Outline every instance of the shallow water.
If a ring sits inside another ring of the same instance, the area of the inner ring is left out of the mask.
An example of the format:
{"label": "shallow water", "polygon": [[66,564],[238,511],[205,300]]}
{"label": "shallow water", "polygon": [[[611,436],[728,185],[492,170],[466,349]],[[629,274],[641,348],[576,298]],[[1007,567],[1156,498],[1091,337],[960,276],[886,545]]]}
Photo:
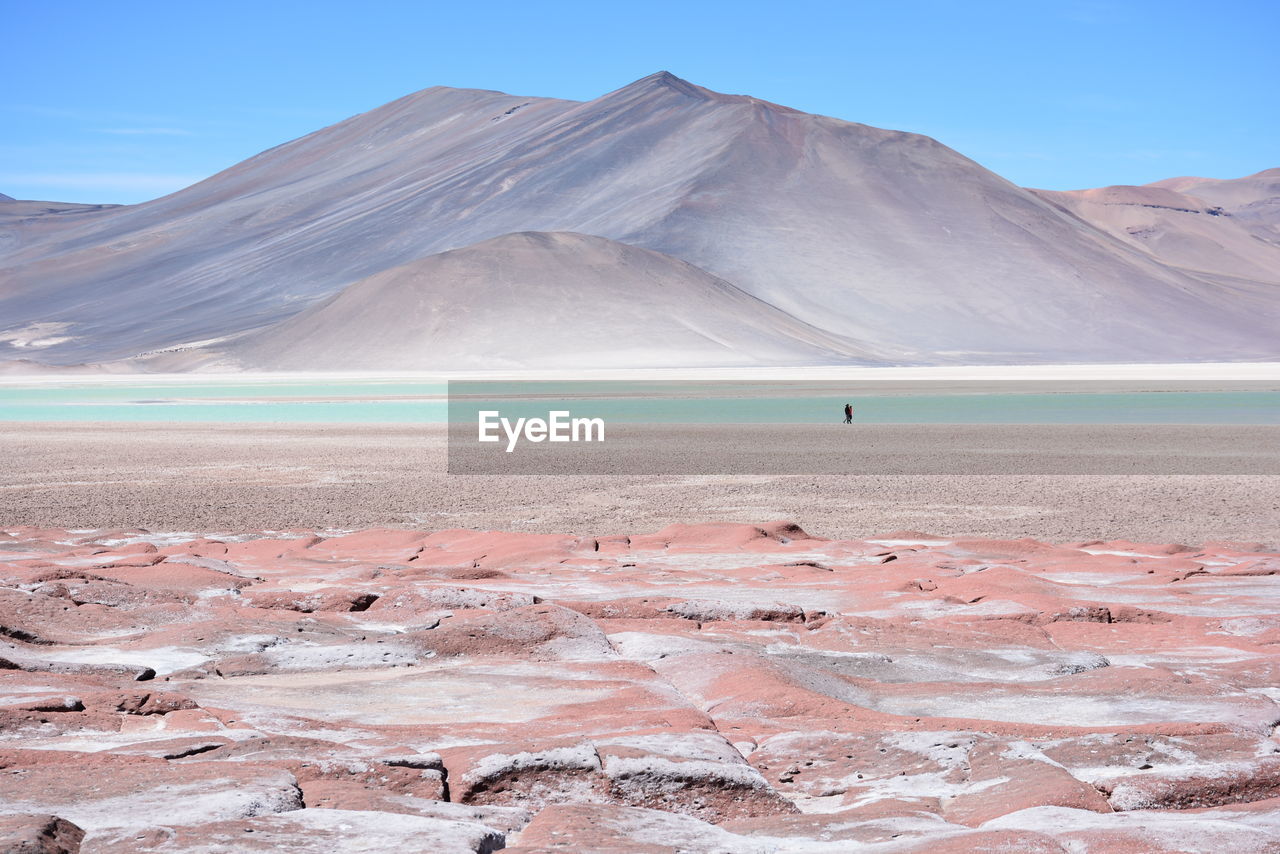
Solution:
{"label": "shallow water", "polygon": [[248,383],[221,382],[177,383],[92,383],[40,386],[0,386],[0,420],[29,421],[92,422],[98,421],[240,423],[444,423],[447,414],[446,383],[365,380],[329,383],[260,381]]}
{"label": "shallow water", "polygon": [[[544,390],[545,398],[527,399],[527,385],[501,384],[481,388],[482,397],[455,404],[454,417],[472,420],[477,409],[497,408],[510,417],[543,415],[553,408],[569,408],[576,414],[627,422],[688,423],[822,423],[842,420],[843,404],[853,402],[857,423],[1058,424],[1280,424],[1280,391],[1051,392],[1047,393],[880,393],[852,385],[783,393],[765,383],[732,390],[673,383],[630,384],[624,395],[606,384],[560,385]],[[261,381],[250,382],[98,383],[0,386],[0,421],[402,424],[447,422],[449,415],[447,383],[370,380],[327,382]]]}

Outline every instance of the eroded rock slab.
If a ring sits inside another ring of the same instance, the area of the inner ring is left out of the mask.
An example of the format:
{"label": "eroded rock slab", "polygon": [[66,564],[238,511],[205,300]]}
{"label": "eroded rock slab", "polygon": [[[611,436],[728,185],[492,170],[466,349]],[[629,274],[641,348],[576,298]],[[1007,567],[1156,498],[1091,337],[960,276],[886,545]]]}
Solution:
{"label": "eroded rock slab", "polygon": [[301,854],[332,854],[337,851],[358,854],[380,854],[391,851],[429,851],[444,854],[489,854],[504,847],[504,834],[477,823],[395,813],[325,809],[304,809],[233,821],[161,827],[138,834],[105,835],[92,849],[103,854],[131,854],[135,852],[156,852],[160,854],[224,854],[228,852],[297,852]]}
{"label": "eroded rock slab", "polygon": [[865,845],[876,851],[1280,851],[1280,556],[1255,543],[1188,544],[950,540],[910,531],[844,542],[813,537],[791,523],[764,525],[676,525],[654,534],[566,536],[464,531],[181,535],[9,528],[0,539],[0,815],[0,830],[34,851],[412,850],[838,852]]}
{"label": "eroded rock slab", "polygon": [[84,830],[61,817],[50,815],[31,815],[17,814],[0,816],[0,850],[9,854],[79,854],[84,836]]}

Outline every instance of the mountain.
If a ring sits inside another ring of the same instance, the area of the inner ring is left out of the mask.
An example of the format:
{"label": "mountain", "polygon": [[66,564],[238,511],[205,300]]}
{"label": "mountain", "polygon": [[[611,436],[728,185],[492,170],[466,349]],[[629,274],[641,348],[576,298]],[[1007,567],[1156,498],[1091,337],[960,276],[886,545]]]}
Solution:
{"label": "mountain", "polygon": [[403,369],[569,368],[586,364],[596,367],[837,363],[868,360],[856,346],[800,322],[691,265],[658,253],[590,235],[530,232],[506,235],[414,261],[359,281],[332,298],[272,327],[245,336],[225,347],[231,366],[248,365],[276,370]]}
{"label": "mountain", "polygon": [[1254,281],[1280,286],[1280,170],[1272,170],[1277,173],[1270,196],[1250,178],[1207,182],[1202,179],[1172,179],[1145,186],[1117,186],[1066,192],[1037,191],[1040,196],[1063,207],[1090,224],[1166,264],[1198,276],[1240,282]]}
{"label": "mountain", "polygon": [[[699,269],[663,267],[691,287],[689,299],[709,301],[709,277],[772,306],[787,330],[817,329],[829,336],[822,350],[893,362],[1165,361],[1275,358],[1276,290],[1248,258],[1227,273],[1174,264],[1057,198],[1018,187],[930,138],[800,112],[749,97],[715,93],[663,72],[584,103],[472,90],[430,88],[267,151],[182,191],[152,202],[51,220],[36,216],[0,228],[0,359],[23,356],[55,364],[97,362],[208,342],[209,353],[240,352],[247,368],[269,352],[235,340],[267,341],[274,325],[316,320],[345,288],[371,294],[375,276],[387,299],[412,299],[418,288],[388,284],[426,281],[413,271],[426,269],[433,294],[450,293],[459,329],[450,329],[450,343],[483,340],[485,323],[544,323],[515,305],[471,303],[501,291],[444,283],[439,271],[467,265],[427,263],[433,255],[524,232],[566,232],[594,236],[663,254]],[[555,252],[565,285],[583,305],[619,299],[587,265],[571,270]],[[779,339],[815,340],[781,328],[754,353],[739,339],[732,346],[748,363],[775,358]],[[4,342],[39,323],[58,323],[59,335],[42,337],[38,354]],[[366,365],[384,358],[350,351],[349,358]],[[743,312],[718,300],[725,319]],[[383,344],[366,335],[370,355]],[[623,340],[645,335],[638,325]]]}
{"label": "mountain", "polygon": [[[26,244],[40,245],[52,241],[59,233],[84,221],[86,215],[91,216],[110,209],[120,209],[119,205],[93,205],[16,199],[0,194],[0,340],[13,330],[5,330],[6,320],[12,317],[7,310],[11,308],[5,297],[10,294],[24,271],[7,266],[6,256],[16,255],[18,249]],[[38,316],[34,322],[43,322]]]}
{"label": "mountain", "polygon": [[1179,178],[1158,182],[1151,186],[1167,186],[1172,181],[1180,191],[1221,207],[1232,217],[1261,239],[1273,243],[1280,242],[1280,168],[1272,168],[1243,178],[1223,180],[1196,178]]}
{"label": "mountain", "polygon": [[1149,186],[1171,189],[1201,198],[1222,207],[1233,215],[1247,220],[1267,223],[1273,231],[1280,226],[1280,168],[1272,168],[1238,179],[1213,179],[1194,177],[1181,177],[1155,182]]}

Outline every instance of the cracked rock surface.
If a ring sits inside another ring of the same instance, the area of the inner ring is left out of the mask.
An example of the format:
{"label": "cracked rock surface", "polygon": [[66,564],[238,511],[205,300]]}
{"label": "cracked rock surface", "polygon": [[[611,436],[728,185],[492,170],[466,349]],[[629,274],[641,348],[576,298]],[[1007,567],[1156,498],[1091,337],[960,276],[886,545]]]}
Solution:
{"label": "cracked rock surface", "polygon": [[455,530],[184,534],[20,528],[0,531],[0,850],[16,852],[489,851],[691,852],[998,851],[1065,852],[1280,851],[1280,556],[1255,543],[1181,544],[956,540],[903,531],[863,540],[821,540],[790,523],[678,525],[653,533],[588,537]]}

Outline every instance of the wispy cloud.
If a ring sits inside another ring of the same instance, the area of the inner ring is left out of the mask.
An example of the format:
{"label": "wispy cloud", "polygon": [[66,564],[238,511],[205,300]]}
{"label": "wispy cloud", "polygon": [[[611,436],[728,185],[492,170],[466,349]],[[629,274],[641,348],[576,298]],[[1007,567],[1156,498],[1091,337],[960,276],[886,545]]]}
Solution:
{"label": "wispy cloud", "polygon": [[53,119],[61,119],[85,122],[132,126],[172,126],[175,122],[175,117],[170,115],[113,110],[105,110],[95,107],[86,108],[58,107],[19,103],[7,103],[0,106],[2,110]]}
{"label": "wispy cloud", "polygon": [[134,127],[130,128],[109,128],[97,129],[98,133],[117,135],[142,136],[193,136],[193,132],[185,129],[168,127]]}
{"label": "wispy cloud", "polygon": [[150,193],[167,193],[193,184],[208,176],[169,173],[95,172],[76,173],[70,172],[20,173],[0,173],[0,186],[17,188],[40,187],[80,190]]}

